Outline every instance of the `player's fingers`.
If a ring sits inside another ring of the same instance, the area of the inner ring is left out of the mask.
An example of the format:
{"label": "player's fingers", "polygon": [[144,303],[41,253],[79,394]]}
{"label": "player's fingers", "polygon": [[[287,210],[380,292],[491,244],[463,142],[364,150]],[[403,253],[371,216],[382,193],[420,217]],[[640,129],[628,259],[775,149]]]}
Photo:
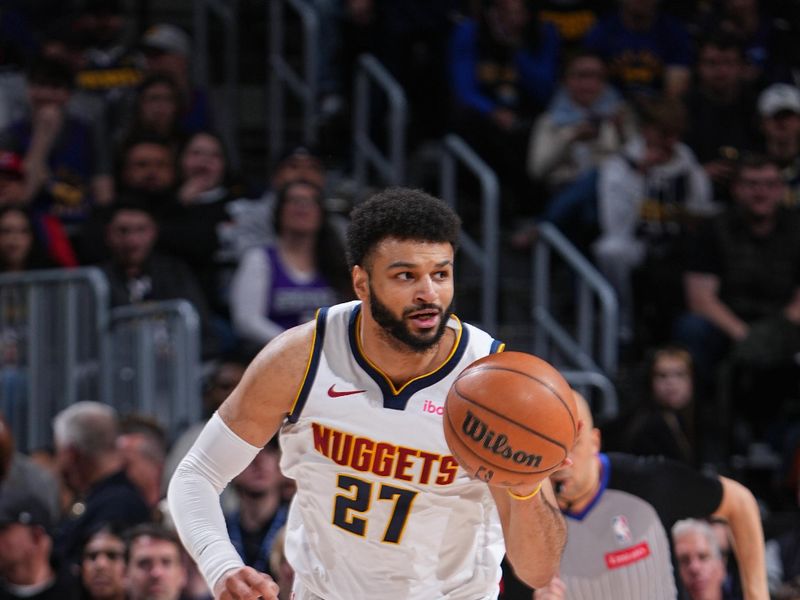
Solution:
{"label": "player's fingers", "polygon": [[247,583],[253,591],[258,593],[263,600],[277,600],[279,588],[272,578],[265,574],[254,570],[247,570],[244,575]]}

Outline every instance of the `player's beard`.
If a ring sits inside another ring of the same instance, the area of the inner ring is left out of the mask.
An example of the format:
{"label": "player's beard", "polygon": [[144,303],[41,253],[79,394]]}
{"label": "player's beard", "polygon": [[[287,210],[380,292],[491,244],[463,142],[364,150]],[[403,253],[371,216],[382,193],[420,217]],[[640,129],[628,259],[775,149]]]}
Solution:
{"label": "player's beard", "polygon": [[[388,307],[379,300],[370,284],[370,296],[369,303],[372,316],[388,335],[411,350],[418,353],[424,353],[437,345],[445,332],[449,318],[452,313],[453,302],[444,310],[437,304],[423,304],[405,308],[400,319],[396,318]],[[405,316],[423,310],[437,310],[440,315],[440,322],[434,333],[422,336],[413,333],[408,326]]]}

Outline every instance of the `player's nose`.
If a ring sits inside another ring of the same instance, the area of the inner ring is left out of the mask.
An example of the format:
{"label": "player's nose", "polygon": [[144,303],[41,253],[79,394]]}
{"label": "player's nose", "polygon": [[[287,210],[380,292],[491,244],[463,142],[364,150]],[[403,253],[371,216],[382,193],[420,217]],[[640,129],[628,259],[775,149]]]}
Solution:
{"label": "player's nose", "polygon": [[431,277],[427,276],[419,279],[419,283],[416,290],[416,296],[415,300],[419,300],[426,303],[430,303],[437,298],[437,294],[436,287]]}

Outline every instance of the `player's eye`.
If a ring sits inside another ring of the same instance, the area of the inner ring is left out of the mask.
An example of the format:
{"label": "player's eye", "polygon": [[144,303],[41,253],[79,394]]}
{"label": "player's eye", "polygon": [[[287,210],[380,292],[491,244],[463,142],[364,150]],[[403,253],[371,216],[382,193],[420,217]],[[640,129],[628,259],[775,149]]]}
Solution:
{"label": "player's eye", "polygon": [[411,280],[413,279],[413,275],[411,272],[405,271],[406,272],[401,272],[396,275],[397,278],[406,281]]}

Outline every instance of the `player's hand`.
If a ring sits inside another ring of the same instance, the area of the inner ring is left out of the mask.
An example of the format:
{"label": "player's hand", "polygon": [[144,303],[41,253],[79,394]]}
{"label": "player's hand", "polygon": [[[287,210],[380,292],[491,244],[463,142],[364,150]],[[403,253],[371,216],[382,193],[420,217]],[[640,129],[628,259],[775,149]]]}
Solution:
{"label": "player's hand", "polygon": [[278,600],[279,587],[269,576],[250,567],[244,566],[226,572],[219,580],[214,588],[214,596],[216,600]]}
{"label": "player's hand", "polygon": [[557,576],[555,576],[546,587],[535,590],[532,597],[533,600],[564,600],[566,597],[566,586],[562,580]]}

